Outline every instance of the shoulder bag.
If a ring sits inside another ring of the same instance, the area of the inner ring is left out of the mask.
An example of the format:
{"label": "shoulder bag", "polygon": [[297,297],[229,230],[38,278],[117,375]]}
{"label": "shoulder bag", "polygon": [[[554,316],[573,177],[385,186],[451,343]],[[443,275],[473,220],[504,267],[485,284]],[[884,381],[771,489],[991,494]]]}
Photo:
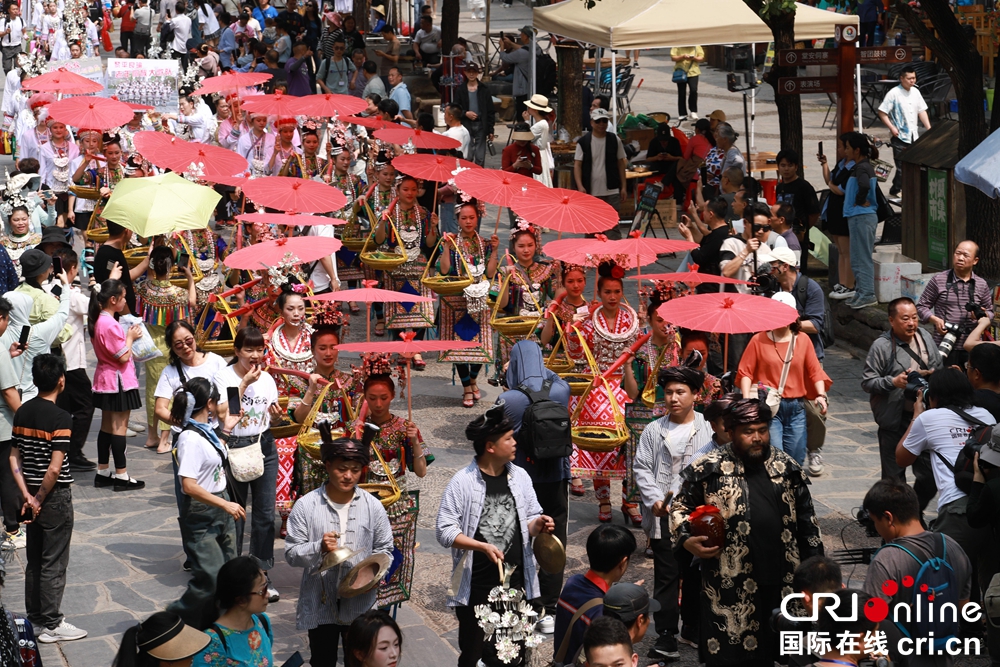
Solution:
{"label": "shoulder bag", "polygon": [[264,458],[260,444],[262,432],[257,435],[256,442],[248,446],[234,449],[230,447],[228,459],[233,478],[237,481],[245,483],[258,479],[264,474]]}
{"label": "shoulder bag", "polygon": [[790,365],[794,355],[794,349],[797,336],[793,331],[793,336],[791,340],[784,360],[778,388],[769,388],[765,400],[765,404],[771,409],[773,414],[780,405],[782,396],[786,383]]}
{"label": "shoulder bag", "polygon": [[[598,605],[603,605],[603,597],[596,597],[589,600],[579,607],[571,619],[557,651],[554,655],[552,665],[560,666],[564,664],[574,626],[585,613]],[[572,656],[570,662],[571,665],[575,660],[576,656]]]}

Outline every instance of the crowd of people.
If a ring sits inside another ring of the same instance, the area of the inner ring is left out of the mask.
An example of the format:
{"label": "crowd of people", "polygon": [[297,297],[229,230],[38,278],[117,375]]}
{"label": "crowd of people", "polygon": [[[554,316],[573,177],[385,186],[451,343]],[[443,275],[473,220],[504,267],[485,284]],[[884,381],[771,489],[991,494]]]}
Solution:
{"label": "crowd of people", "polygon": [[[350,319],[363,317],[361,303],[312,300],[344,288],[380,286],[424,301],[374,303],[365,312],[373,335],[476,343],[440,354],[461,384],[461,408],[475,410],[487,381],[506,390],[464,429],[473,457],[447,484],[435,521],[436,540],[453,555],[446,603],[459,620],[459,666],[510,664],[491,610],[510,588],[526,598],[524,635],[553,635],[556,662],[636,667],[633,649],[653,622],[657,638],[648,656],[662,664],[680,658],[678,643],[695,646],[706,665],[771,665],[783,640],[769,618],[789,592],[861,595],[841,588],[840,566],[826,558],[807,477],[821,475],[831,379],[822,367],[833,328],[827,297],[859,310],[876,304],[871,249],[879,220],[874,144],[859,132],[838,137],[835,166],[817,155],[830,194],[822,206],[795,150],[778,152],[775,204],[766,205],[723,111],[697,116],[700,46],[672,50],[681,119],[692,122],[692,136],[663,122],[646,152],[658,178],[684,212],[679,234],[696,245],[682,268],[744,282],[725,286],[654,281],[642,285],[635,308],[628,303],[623,259],[602,256],[584,266],[547,257],[541,241],[546,221],[510,215],[508,228],[484,221],[485,204],[451,182],[415,178],[404,165],[413,145],[378,140],[369,130],[387,123],[433,132],[436,119],[414,99],[400,67],[411,61],[435,84],[444,76],[441,33],[427,4],[407,53],[380,5],[372,8],[372,30],[362,35],[352,13],[289,0],[281,13],[264,0],[253,3],[126,0],[107,12],[76,1],[61,15],[36,2],[23,20],[15,2],[0,23],[5,73],[4,127],[14,138],[16,162],[3,191],[0,261],[0,501],[6,533],[26,545],[25,616],[41,644],[85,638],[61,611],[73,533],[73,485],[91,477],[97,489],[135,495],[147,484],[130,473],[127,439],[143,432],[148,451],[170,456],[180,542],[191,578],[182,597],[126,632],[115,664],[273,665],[274,630],[265,609],[280,598],[269,577],[279,536],[287,564],[302,570],[294,614],[314,665],[344,664],[385,667],[399,662],[404,637],[388,611],[410,599],[419,504],[414,486],[435,459],[416,422],[392,412],[409,373],[426,369],[424,357],[367,353],[350,369],[338,359]],[[877,425],[882,478],[865,496],[866,522],[891,546],[875,555],[864,586],[867,594],[900,601],[882,582],[916,576],[925,559],[945,558],[954,575],[949,602],[981,601],[998,566],[992,554],[1000,454],[985,446],[963,482],[955,471],[968,430],[991,429],[1000,415],[1000,350],[983,336],[993,321],[992,293],[975,269],[979,248],[969,240],[955,247],[951,269],[932,278],[918,303],[900,297],[887,305],[891,328],[870,347],[862,380]],[[137,148],[137,135],[158,132],[228,150],[245,159],[249,179],[285,177],[329,185],[347,203],[325,214],[348,224],[295,227],[242,220],[244,213],[273,213],[233,186],[188,173],[221,197],[205,228],[143,237],[104,213],[120,183],[165,171]],[[94,54],[113,17],[120,23],[120,58],[174,57],[185,71],[177,114],[141,110],[119,128],[69,127],[47,115],[55,96],[21,88],[45,62]],[[554,110],[548,95],[527,93],[534,32],[528,25],[513,39],[505,35],[496,80],[511,79],[516,121],[500,169],[552,187]],[[766,296],[797,312],[789,325],[730,337],[674,326],[659,309],[674,298],[718,290]],[[574,187],[620,210],[626,197],[626,154],[603,97],[588,98],[573,161]],[[482,70],[459,43],[450,54],[465,57],[441,130],[457,147],[432,151],[484,165],[498,119]],[[588,571],[571,576],[536,557],[532,543],[549,535],[567,545],[570,496],[584,496],[586,479],[595,489],[599,524],[587,538]],[[243,108],[248,98],[273,92],[295,97],[327,93],[364,99],[368,108],[349,118],[266,114]],[[229,270],[224,260],[244,247],[297,237],[338,238],[344,247],[311,263],[287,256],[259,270]],[[882,116],[904,145],[924,121],[906,69]],[[812,228],[822,220],[840,254],[830,295],[805,273]],[[264,73],[260,87],[199,96],[197,84],[226,72]],[[631,558],[641,552],[653,560],[653,587],[625,582]],[[25,628],[0,615],[0,665],[12,654]],[[876,626],[820,614],[819,629],[868,633]],[[428,277],[469,283],[461,292],[435,292]],[[836,646],[808,662],[844,664]],[[928,530],[922,512],[937,494],[937,517]],[[95,449],[87,444],[96,408],[102,413]],[[612,480],[623,517],[627,527],[613,524]],[[580,433],[620,434],[610,448]],[[985,629],[969,622],[953,632],[976,637]]]}

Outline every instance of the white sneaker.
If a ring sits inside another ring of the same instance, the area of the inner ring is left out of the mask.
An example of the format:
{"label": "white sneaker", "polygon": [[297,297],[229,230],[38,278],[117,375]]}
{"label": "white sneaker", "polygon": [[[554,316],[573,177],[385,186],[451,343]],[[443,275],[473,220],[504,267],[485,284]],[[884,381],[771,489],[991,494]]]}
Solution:
{"label": "white sneaker", "polygon": [[554,617],[550,615],[543,616],[536,624],[535,629],[538,633],[546,634],[554,634],[555,621]]}
{"label": "white sneaker", "polygon": [[268,602],[273,603],[278,602],[280,598],[279,592],[275,588],[268,586]]}
{"label": "white sneaker", "polygon": [[847,288],[844,285],[837,283],[828,295],[829,298],[835,300],[846,300],[854,297],[856,293],[854,289]]}
{"label": "white sneaker", "polygon": [[695,121],[699,119],[698,113],[694,112],[690,112],[686,118],[690,121]]}
{"label": "white sneaker", "polygon": [[13,543],[16,549],[22,549],[26,547],[26,532],[24,527],[22,524],[16,532],[7,534]]}
{"label": "white sneaker", "polygon": [[129,438],[137,436],[137,432],[131,429],[132,428],[127,428],[126,431],[126,437],[130,437]]}
{"label": "white sneaker", "polygon": [[129,420],[127,426],[130,429],[139,433],[146,432],[146,426],[138,421],[133,420]]}
{"label": "white sneaker", "polygon": [[87,636],[87,632],[74,626],[63,619],[59,625],[53,629],[47,629],[37,636],[37,641],[41,643],[54,643],[62,641],[69,641],[81,639]]}
{"label": "white sneaker", "polygon": [[818,476],[822,474],[824,465],[821,454],[818,452],[811,452],[807,454],[807,471],[810,476]]}

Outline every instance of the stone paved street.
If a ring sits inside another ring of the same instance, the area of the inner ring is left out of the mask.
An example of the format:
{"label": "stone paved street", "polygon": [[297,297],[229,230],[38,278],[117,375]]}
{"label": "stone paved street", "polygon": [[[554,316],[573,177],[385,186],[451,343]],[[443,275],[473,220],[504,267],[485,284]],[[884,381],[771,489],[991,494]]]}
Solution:
{"label": "stone paved street", "polygon": [[[46,666],[98,667],[110,664],[124,628],[179,597],[186,583],[168,458],[143,449],[141,435],[129,441],[129,472],[147,483],[145,490],[121,495],[92,487],[93,474],[77,474],[73,490],[76,520],[63,610],[70,622],[89,631],[85,640],[41,647]],[[424,479],[410,485],[422,491],[413,597],[398,613],[405,636],[404,667],[447,667],[457,656],[457,621],[443,604],[450,573],[450,555],[434,539],[434,519],[442,491],[454,472],[468,463],[472,449],[463,439],[464,425],[494,401],[498,390],[483,383],[483,401],[472,410],[461,408],[461,388],[452,381],[451,365],[431,363],[413,378],[413,415],[437,460]],[[824,474],[813,480],[812,491],[822,524],[827,551],[860,546],[876,546],[849,517],[880,472],[875,430],[865,394],[858,387],[863,364],[857,353],[839,346],[827,351],[826,368],[833,381]],[[305,633],[296,632],[294,613],[300,572],[283,562],[283,542],[275,545],[276,563],[271,576],[283,599],[268,608],[276,638],[275,657],[278,665],[297,649],[308,655]],[[665,51],[643,52],[637,78],[646,79],[631,104],[638,111],[676,109],[676,89],[669,78],[673,67]],[[597,504],[591,489],[584,498],[571,498],[567,574],[586,570],[585,539],[597,522]],[[706,117],[715,107],[725,110],[742,135],[742,99],[725,90],[725,73],[705,67],[702,76],[700,113]],[[834,131],[820,128],[827,102],[813,96],[803,99],[807,154],[819,139],[833,146]],[[778,150],[778,134],[774,104],[764,101],[758,105],[756,145],[762,150]],[[9,566],[3,598],[8,609],[23,611],[23,550]],[[519,3],[507,11],[494,2],[492,30],[515,31],[530,21],[530,10]],[[625,579],[652,582],[652,564],[642,554],[645,538],[635,529],[640,546]],[[463,5],[461,33],[473,41],[482,41],[483,23],[471,21]],[[821,179],[812,155],[805,159],[806,177],[816,185]],[[497,154],[487,166],[498,167],[506,130],[498,125]],[[550,640],[537,651],[535,664],[547,663],[552,650]],[[365,323],[356,317],[349,340],[363,339]],[[694,650],[681,646],[682,666],[697,663]],[[855,585],[863,581],[864,567],[844,568]],[[648,270],[673,270],[680,258],[668,258]],[[95,459],[98,418],[85,454]],[[640,650],[642,661],[655,636],[652,627]],[[400,396],[394,406],[397,414],[406,413],[406,400]],[[341,368],[358,358],[342,354]],[[770,88],[763,88],[760,100],[771,99]],[[616,506],[615,522],[624,521]],[[485,219],[492,222],[496,211],[490,211]],[[4,156],[0,164],[9,167],[10,159]]]}

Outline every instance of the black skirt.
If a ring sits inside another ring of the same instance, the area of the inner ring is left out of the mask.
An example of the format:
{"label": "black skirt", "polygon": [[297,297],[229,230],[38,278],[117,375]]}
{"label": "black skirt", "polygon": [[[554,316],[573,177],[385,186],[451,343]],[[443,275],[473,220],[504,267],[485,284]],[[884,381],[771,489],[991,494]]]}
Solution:
{"label": "black skirt", "polygon": [[93,403],[94,407],[103,411],[116,412],[127,412],[138,409],[142,407],[141,396],[139,389],[123,390],[120,377],[118,383],[118,391],[114,393],[93,392]]}

